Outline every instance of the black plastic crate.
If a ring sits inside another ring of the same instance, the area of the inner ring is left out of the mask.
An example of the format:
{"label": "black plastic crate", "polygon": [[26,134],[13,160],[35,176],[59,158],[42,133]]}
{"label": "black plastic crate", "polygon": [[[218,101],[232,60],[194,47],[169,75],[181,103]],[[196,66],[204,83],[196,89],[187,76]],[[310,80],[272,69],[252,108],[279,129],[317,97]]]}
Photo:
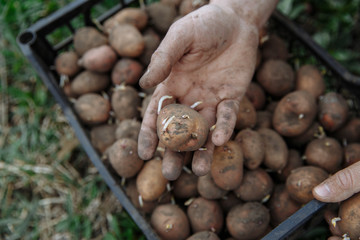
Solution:
{"label": "black plastic crate", "polygon": [[[56,100],[61,107],[63,111],[85,151],[111,190],[134,221],[148,239],[160,239],[150,226],[148,222],[133,205],[122,189],[118,180],[104,164],[101,159],[98,153],[93,147],[88,136],[87,130],[83,127],[59,84],[60,80],[52,66],[57,55],[72,43],[72,35],[76,30],[72,23],[73,20],[81,16],[84,25],[89,25],[96,26],[96,22],[102,22],[119,10],[138,1],[132,0],[125,0],[117,1],[112,8],[96,18],[93,18],[92,13],[94,6],[102,2],[102,0],[77,0],[68,5],[49,16],[37,22],[19,35],[17,41],[23,53],[28,59]],[[291,39],[290,44],[290,49],[305,48],[304,54],[314,56],[321,66],[326,69],[328,75],[334,79],[332,87],[350,97],[353,101],[356,110],[359,108],[360,78],[351,74],[320,47],[302,30],[289,20],[276,11],[272,16],[271,21],[281,33],[283,37]],[[277,239],[294,239],[312,227],[319,224],[322,219],[322,210],[327,204],[314,200],[307,204],[263,238],[268,240]],[[59,43],[53,45],[47,37],[56,30],[65,27],[71,32],[70,36]]]}

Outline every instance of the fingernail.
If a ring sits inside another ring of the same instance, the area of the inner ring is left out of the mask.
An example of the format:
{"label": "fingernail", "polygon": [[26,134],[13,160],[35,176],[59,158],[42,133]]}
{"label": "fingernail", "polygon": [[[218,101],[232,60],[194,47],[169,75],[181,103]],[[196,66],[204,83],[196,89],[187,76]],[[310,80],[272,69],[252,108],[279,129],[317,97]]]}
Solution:
{"label": "fingernail", "polygon": [[330,194],[330,189],[328,185],[324,183],[325,184],[318,185],[318,186],[314,188],[314,191],[318,196],[323,197],[328,197]]}

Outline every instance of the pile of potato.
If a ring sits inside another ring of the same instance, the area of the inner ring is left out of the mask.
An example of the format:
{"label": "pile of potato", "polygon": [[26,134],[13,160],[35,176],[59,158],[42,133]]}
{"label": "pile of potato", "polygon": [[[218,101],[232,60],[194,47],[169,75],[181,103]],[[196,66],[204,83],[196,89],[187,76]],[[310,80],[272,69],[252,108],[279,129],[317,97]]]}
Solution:
{"label": "pile of potato", "polygon": [[[204,176],[196,176],[189,169],[192,151],[202,146],[186,142],[188,148],[180,148],[188,151],[185,166],[179,178],[173,181],[167,180],[162,174],[162,158],[165,146],[160,142],[154,159],[144,162],[137,154],[137,142],[142,118],[153,90],[140,89],[138,82],[153,53],[171,24],[178,18],[204,5],[207,1],[181,0],[163,0],[149,5],[145,9],[125,8],[104,22],[101,29],[86,27],[78,29],[74,35],[73,48],[58,55],[55,64],[64,92],[71,99],[75,111],[89,133],[93,145],[103,156],[105,164],[122,179],[122,186],[135,207],[147,218],[158,235],[163,239],[259,239],[312,199],[312,188],[340,169],[360,160],[360,118],[351,114],[346,99],[338,93],[326,90],[322,74],[316,66],[306,65],[296,69],[288,62],[290,55],[286,42],[275,34],[266,35],[267,40],[259,46],[257,68],[253,79],[241,104],[233,136],[229,142],[215,149],[211,172]],[[206,136],[210,128],[205,122],[198,120],[190,123],[204,128],[202,130]],[[360,232],[350,232],[343,226],[343,232],[357,239]],[[161,129],[158,137],[169,131]],[[345,216],[342,225],[348,226]],[[357,204],[346,204],[350,208]],[[162,124],[167,119],[159,119]]]}

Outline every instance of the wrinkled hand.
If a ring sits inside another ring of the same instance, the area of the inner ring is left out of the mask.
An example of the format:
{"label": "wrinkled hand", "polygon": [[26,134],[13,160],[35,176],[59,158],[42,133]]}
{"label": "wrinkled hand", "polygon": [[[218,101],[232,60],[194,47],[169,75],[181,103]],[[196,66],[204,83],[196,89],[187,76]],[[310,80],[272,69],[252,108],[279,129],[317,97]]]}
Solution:
{"label": "wrinkled hand", "polygon": [[[156,128],[157,109],[159,100],[163,95],[170,95],[179,103],[190,106],[197,101],[203,101],[196,109],[206,118],[210,126],[216,124],[216,128],[209,136],[205,146],[206,150],[193,152],[192,171],[197,175],[204,175],[209,171],[215,144],[219,146],[227,142],[231,137],[235,124],[240,101],[245,92],[254,72],[258,42],[258,30],[255,24],[250,23],[244,18],[235,13],[232,9],[212,4],[209,4],[187,15],[174,23],[170,28],[167,34],[153,55],[147,71],[140,80],[141,87],[146,88],[157,86],[143,120],[139,137],[138,152],[140,157],[145,160],[152,159],[158,143]],[[166,149],[163,160],[163,175],[170,180],[176,179],[181,173],[185,153],[174,152]],[[162,106],[171,103],[167,99]]]}
{"label": "wrinkled hand", "polygon": [[[339,202],[347,199],[356,193],[360,191],[360,162],[357,162],[339,171],[327,179],[322,183],[313,189],[313,193],[314,197],[320,201],[327,202]],[[333,226],[331,220],[337,216],[334,212],[326,211],[324,216],[329,225],[329,229],[334,236],[331,237],[327,240],[338,240],[342,239],[340,230],[335,226]]]}

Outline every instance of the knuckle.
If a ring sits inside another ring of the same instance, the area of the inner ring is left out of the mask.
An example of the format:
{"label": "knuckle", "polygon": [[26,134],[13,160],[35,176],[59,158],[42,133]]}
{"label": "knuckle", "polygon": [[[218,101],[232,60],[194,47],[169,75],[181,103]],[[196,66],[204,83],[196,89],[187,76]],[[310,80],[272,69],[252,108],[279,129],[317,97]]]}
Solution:
{"label": "knuckle", "polygon": [[343,169],[343,170],[338,172],[337,175],[337,182],[340,188],[346,190],[352,189],[354,186],[354,178],[353,173],[351,170],[347,169]]}

